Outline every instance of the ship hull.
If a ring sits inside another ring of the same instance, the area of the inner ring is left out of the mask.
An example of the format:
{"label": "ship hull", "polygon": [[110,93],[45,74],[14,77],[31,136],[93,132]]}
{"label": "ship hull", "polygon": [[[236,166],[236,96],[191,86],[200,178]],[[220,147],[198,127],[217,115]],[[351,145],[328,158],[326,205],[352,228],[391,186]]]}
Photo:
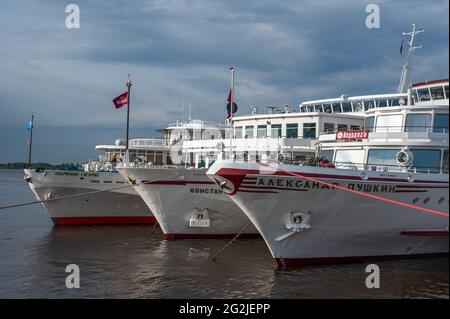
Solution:
{"label": "ship hull", "polygon": [[[242,230],[242,228],[250,222],[243,212],[206,176],[204,169],[194,169],[161,167],[135,168],[123,167],[117,169],[124,178],[136,181],[135,189],[146,203],[153,213],[167,239],[225,238],[234,236]],[[205,220],[209,220],[209,227],[201,227],[190,224],[192,217],[196,218],[201,213]],[[258,231],[251,225],[246,231],[242,232],[242,237],[250,237],[259,236]]]}
{"label": "ship hull", "polygon": [[[210,177],[229,184],[233,190],[229,195],[246,214],[262,235],[278,266],[324,264],[350,262],[430,255],[448,254],[448,175],[434,174],[407,174],[368,172],[340,170],[336,169],[281,165],[269,170],[256,163],[220,163],[213,166],[208,173]],[[426,212],[415,209],[411,206],[417,206],[431,210]],[[401,206],[391,201],[406,203],[410,206]],[[346,191],[337,187],[354,190],[357,192]],[[374,195],[369,198],[360,193]],[[298,174],[304,177],[294,176],[290,174]],[[317,182],[325,182],[329,186]]]}
{"label": "ship hull", "polygon": [[26,169],[25,174],[31,189],[39,200],[43,200],[43,204],[55,225],[95,225],[118,224],[154,224],[156,220],[138,194],[126,184],[118,173],[110,172],[77,172],[49,171],[37,172],[33,170]]}

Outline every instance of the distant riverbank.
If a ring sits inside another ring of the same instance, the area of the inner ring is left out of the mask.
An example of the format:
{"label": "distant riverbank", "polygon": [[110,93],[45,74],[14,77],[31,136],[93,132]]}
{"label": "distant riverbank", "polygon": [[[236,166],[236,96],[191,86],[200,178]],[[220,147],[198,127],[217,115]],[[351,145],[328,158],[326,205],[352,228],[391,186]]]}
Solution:
{"label": "distant riverbank", "polygon": [[[76,169],[81,169],[81,168],[80,164],[76,163],[72,163],[52,164],[39,162],[37,163],[32,163],[32,168],[39,169],[44,169],[48,170],[55,169],[61,170]],[[0,169],[22,169],[26,167],[28,167],[28,163],[22,162],[15,162],[11,163],[0,163]]]}

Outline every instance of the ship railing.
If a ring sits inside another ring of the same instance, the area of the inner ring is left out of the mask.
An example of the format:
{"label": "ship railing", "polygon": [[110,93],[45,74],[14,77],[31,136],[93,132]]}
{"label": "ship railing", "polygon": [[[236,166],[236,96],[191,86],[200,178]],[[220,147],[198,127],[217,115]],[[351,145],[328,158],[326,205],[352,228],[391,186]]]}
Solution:
{"label": "ship railing", "polygon": [[[415,165],[407,167],[394,164],[380,163],[361,163],[349,161],[336,161],[320,160],[320,158],[310,158],[312,159],[300,160],[294,160],[286,159],[281,162],[285,164],[303,166],[308,166],[328,168],[332,168],[352,170],[365,171],[387,172],[404,173],[417,173],[440,174],[449,174],[449,166],[425,166]],[[268,162],[272,163],[281,163],[275,159]]]}
{"label": "ship railing", "polygon": [[161,147],[166,147],[167,145],[167,143],[165,139],[158,139],[140,138],[132,138],[134,139],[130,139],[130,147],[154,147],[156,146]]}
{"label": "ship railing", "polygon": [[354,128],[341,130],[337,129],[329,130],[325,130],[321,131],[320,135],[330,135],[335,134],[339,131],[353,131],[366,130],[370,133],[379,133],[402,132],[425,133],[434,133],[449,134],[449,127],[421,126],[377,126],[375,127],[363,127],[359,129]]}

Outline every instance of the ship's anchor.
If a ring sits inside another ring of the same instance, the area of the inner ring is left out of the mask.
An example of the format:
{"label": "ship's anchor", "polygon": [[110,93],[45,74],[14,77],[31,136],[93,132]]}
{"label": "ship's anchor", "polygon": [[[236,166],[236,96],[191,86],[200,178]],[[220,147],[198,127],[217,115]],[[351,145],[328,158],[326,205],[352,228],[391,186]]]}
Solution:
{"label": "ship's anchor", "polygon": [[53,195],[52,192],[47,192],[49,193],[44,194],[44,201],[51,201],[53,199]]}
{"label": "ship's anchor", "polygon": [[297,212],[293,211],[290,211],[288,220],[285,225],[285,227],[289,230],[291,230],[289,232],[280,236],[275,239],[277,241],[281,241],[295,234],[311,228],[311,227],[308,223],[311,216],[311,212],[309,211],[306,213]]}

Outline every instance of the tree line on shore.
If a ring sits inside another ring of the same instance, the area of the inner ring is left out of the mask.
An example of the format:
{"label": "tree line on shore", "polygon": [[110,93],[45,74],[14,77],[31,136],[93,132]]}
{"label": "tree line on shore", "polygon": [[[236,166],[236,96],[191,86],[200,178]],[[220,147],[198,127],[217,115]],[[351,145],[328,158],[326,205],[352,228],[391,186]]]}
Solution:
{"label": "tree line on shore", "polygon": [[[40,162],[36,162],[38,163],[33,163],[31,164],[32,168],[37,169],[44,169],[49,170],[51,169],[56,170],[54,169],[61,170],[76,170],[81,169],[81,165],[77,163],[72,163],[52,164]],[[10,163],[0,163],[0,169],[21,169],[25,168],[29,166],[28,163],[24,162],[14,162]]]}

